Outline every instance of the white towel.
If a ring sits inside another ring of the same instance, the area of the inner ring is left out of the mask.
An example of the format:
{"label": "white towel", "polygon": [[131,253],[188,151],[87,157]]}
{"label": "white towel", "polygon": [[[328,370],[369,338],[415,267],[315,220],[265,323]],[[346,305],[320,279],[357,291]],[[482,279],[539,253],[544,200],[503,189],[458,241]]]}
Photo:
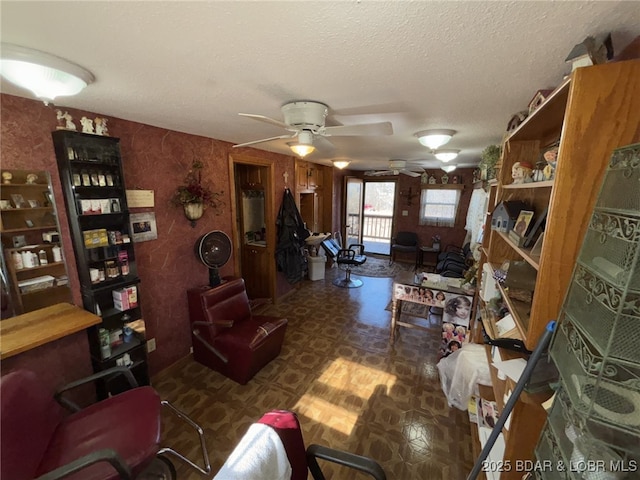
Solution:
{"label": "white towel", "polygon": [[250,428],[233,451],[213,480],[290,480],[292,471],[285,449],[279,436],[269,425],[254,423]]}

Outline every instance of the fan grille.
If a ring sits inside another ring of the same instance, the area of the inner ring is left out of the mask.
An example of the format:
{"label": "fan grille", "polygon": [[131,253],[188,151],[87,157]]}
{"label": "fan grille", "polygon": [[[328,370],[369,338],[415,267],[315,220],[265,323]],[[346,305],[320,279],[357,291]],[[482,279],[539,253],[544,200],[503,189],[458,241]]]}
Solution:
{"label": "fan grille", "polygon": [[195,247],[196,257],[205,265],[210,268],[217,268],[222,266],[227,263],[231,255],[231,240],[223,231],[212,231],[202,235],[196,242]]}

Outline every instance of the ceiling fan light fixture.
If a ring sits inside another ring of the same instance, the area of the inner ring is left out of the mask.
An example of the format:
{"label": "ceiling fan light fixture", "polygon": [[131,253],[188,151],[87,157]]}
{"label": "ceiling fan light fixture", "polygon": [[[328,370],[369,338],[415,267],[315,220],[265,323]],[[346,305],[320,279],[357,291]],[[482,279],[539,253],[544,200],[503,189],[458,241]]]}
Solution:
{"label": "ceiling fan light fixture", "polygon": [[450,173],[456,170],[457,166],[455,165],[444,165],[446,166],[441,166],[440,168],[447,173]]}
{"label": "ceiling fan light fixture", "polygon": [[308,155],[315,151],[315,147],[313,145],[313,133],[307,130],[301,130],[298,135],[298,142],[291,142],[287,143],[290,149],[295,153],[301,158],[303,158]]}
{"label": "ceiling fan light fixture", "polygon": [[460,151],[461,150],[447,149],[442,149],[434,151],[434,154],[437,159],[443,162],[448,162],[455,159],[458,155]]}
{"label": "ceiling fan light fixture", "polygon": [[350,163],[350,161],[346,160],[333,160],[332,162],[334,167],[335,167],[341,170],[347,167]]}
{"label": "ceiling fan light fixture", "polygon": [[418,132],[415,135],[418,139],[420,143],[430,149],[434,150],[448,143],[456,132],[455,130],[443,129],[437,129],[433,130],[426,130]]}
{"label": "ceiling fan light fixture", "polygon": [[312,145],[305,144],[293,142],[286,143],[291,150],[301,158],[303,158],[308,155],[315,151],[315,147]]}
{"label": "ceiling fan light fixture", "polygon": [[43,52],[15,45],[2,43],[0,54],[0,74],[8,81],[20,87],[30,90],[38,98],[47,103],[54,100],[58,96],[69,96],[77,94],[95,80],[94,76],[87,70],[62,58]]}

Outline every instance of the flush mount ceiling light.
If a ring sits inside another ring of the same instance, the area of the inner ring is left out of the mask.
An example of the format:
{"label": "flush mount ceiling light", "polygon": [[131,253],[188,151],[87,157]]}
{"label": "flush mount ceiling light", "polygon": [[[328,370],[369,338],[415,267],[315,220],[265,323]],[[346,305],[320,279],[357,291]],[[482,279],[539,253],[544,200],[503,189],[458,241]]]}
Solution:
{"label": "flush mount ceiling light", "polygon": [[312,132],[306,130],[302,130],[298,135],[298,142],[291,142],[287,143],[291,150],[295,153],[301,158],[303,158],[307,155],[313,152],[316,149],[313,145],[313,136]]}
{"label": "flush mount ceiling light", "polygon": [[449,142],[452,137],[456,132],[454,130],[442,129],[438,129],[434,130],[426,130],[418,132],[415,135],[418,139],[421,144],[433,150],[434,150],[445,144]]}
{"label": "flush mount ceiling light", "polygon": [[451,173],[453,171],[458,167],[454,165],[448,165],[446,166],[441,166],[440,168],[447,173]]}
{"label": "flush mount ceiling light", "polygon": [[350,161],[346,160],[333,160],[332,162],[334,167],[335,167],[342,170],[343,169],[347,167],[350,163]]}
{"label": "flush mount ceiling light", "polygon": [[456,158],[461,150],[447,149],[441,149],[434,151],[434,153],[435,157],[439,160],[443,161],[444,162],[448,162]]}
{"label": "flush mount ceiling light", "polygon": [[10,44],[2,43],[0,54],[0,73],[5,79],[18,86],[30,90],[37,97],[43,100],[46,104],[59,96],[68,96],[77,94],[88,85],[94,81],[94,76],[87,70],[62,58],[35,50]]}

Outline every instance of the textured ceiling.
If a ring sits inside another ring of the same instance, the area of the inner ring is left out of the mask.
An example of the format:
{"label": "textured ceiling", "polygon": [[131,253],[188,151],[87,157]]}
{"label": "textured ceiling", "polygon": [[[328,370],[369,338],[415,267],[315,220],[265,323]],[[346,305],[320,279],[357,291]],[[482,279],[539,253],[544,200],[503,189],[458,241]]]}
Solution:
{"label": "textured ceiling", "polygon": [[[262,114],[282,121],[281,104],[300,99],[321,101],[330,107],[329,125],[391,121],[394,135],[378,137],[331,137],[334,150],[320,149],[307,159],[328,165],[331,158],[347,157],[355,169],[386,168],[389,159],[406,159],[414,165],[434,167],[440,164],[412,135],[419,130],[445,127],[458,132],[446,147],[462,150],[455,164],[476,165],[483,147],[500,141],[510,116],[525,108],[537,90],[556,86],[570,69],[563,61],[573,46],[587,36],[611,32],[618,51],[640,33],[640,9],[637,2],[544,2],[326,1],[92,2],[12,2],[3,0],[0,4],[2,41],[53,53],[85,67],[95,75],[96,81],[75,97],[58,98],[56,104],[236,143],[276,136],[287,132],[275,126],[236,115],[240,112]],[[285,140],[257,144],[255,148],[290,154]],[[29,93],[2,81],[1,91],[30,98]]]}

